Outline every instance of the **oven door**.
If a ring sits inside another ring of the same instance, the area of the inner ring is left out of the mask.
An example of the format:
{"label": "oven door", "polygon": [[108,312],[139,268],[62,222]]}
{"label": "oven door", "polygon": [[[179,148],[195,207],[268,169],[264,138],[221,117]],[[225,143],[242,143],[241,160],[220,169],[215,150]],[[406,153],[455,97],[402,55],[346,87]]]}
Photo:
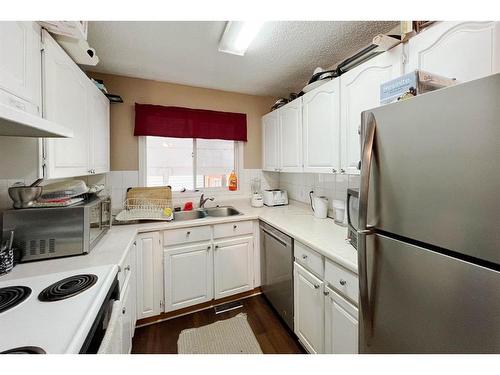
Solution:
{"label": "oven door", "polygon": [[[121,334],[121,304],[119,300],[119,285],[118,280],[116,277],[99,311],[80,351],[80,354],[95,354],[105,350],[107,345],[112,345],[110,337],[115,329],[117,331],[113,334]],[[111,339],[116,340],[114,336]]]}

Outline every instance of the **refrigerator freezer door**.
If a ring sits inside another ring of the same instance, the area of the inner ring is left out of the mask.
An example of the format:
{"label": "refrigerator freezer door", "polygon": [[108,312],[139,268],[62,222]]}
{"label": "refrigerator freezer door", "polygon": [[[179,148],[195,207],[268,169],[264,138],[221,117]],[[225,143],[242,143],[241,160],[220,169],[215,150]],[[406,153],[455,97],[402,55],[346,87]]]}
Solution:
{"label": "refrigerator freezer door", "polygon": [[360,353],[500,353],[500,272],[491,270],[377,234],[364,236],[366,243],[367,274],[360,274],[360,279],[368,278],[369,301],[360,301],[360,309],[368,306],[369,314],[366,310],[360,312]]}
{"label": "refrigerator freezer door", "polygon": [[395,234],[494,263],[500,264],[500,176],[498,172],[500,158],[500,73],[488,77],[432,92],[404,101],[384,106],[364,113],[364,119],[371,112],[375,120],[375,130],[371,174],[369,179],[368,224],[388,233]]}

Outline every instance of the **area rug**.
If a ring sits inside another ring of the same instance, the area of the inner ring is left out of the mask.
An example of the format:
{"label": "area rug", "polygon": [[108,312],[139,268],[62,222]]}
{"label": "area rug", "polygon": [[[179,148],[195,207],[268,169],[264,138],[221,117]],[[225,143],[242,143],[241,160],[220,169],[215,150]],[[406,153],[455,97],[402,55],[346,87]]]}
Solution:
{"label": "area rug", "polygon": [[241,313],[236,316],[229,319],[216,322],[202,327],[184,330],[180,333],[177,345],[179,354],[262,354],[262,351],[254,334],[247,320],[246,314]]}

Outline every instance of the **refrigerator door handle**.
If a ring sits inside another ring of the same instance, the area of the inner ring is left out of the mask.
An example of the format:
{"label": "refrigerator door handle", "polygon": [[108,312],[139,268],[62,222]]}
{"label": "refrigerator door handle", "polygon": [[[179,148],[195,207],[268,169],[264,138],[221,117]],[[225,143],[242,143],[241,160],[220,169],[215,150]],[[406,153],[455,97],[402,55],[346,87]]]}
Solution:
{"label": "refrigerator door handle", "polygon": [[366,251],[366,237],[373,233],[367,222],[368,208],[369,181],[375,131],[375,118],[371,112],[362,112],[362,127],[363,141],[361,165],[361,173],[359,194],[358,223],[358,233],[359,281],[360,303],[361,308],[365,341],[368,346],[368,339],[372,336],[372,318],[371,305],[369,296]]}

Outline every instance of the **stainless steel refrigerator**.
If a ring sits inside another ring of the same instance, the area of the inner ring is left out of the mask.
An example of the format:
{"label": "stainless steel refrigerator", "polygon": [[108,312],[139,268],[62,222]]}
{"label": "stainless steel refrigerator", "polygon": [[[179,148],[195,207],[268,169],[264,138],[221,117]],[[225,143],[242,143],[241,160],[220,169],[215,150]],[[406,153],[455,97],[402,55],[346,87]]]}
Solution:
{"label": "stainless steel refrigerator", "polygon": [[362,116],[362,152],[359,202],[358,235],[360,298],[359,353],[500,353],[500,73],[485,78],[457,85],[364,112]]}

